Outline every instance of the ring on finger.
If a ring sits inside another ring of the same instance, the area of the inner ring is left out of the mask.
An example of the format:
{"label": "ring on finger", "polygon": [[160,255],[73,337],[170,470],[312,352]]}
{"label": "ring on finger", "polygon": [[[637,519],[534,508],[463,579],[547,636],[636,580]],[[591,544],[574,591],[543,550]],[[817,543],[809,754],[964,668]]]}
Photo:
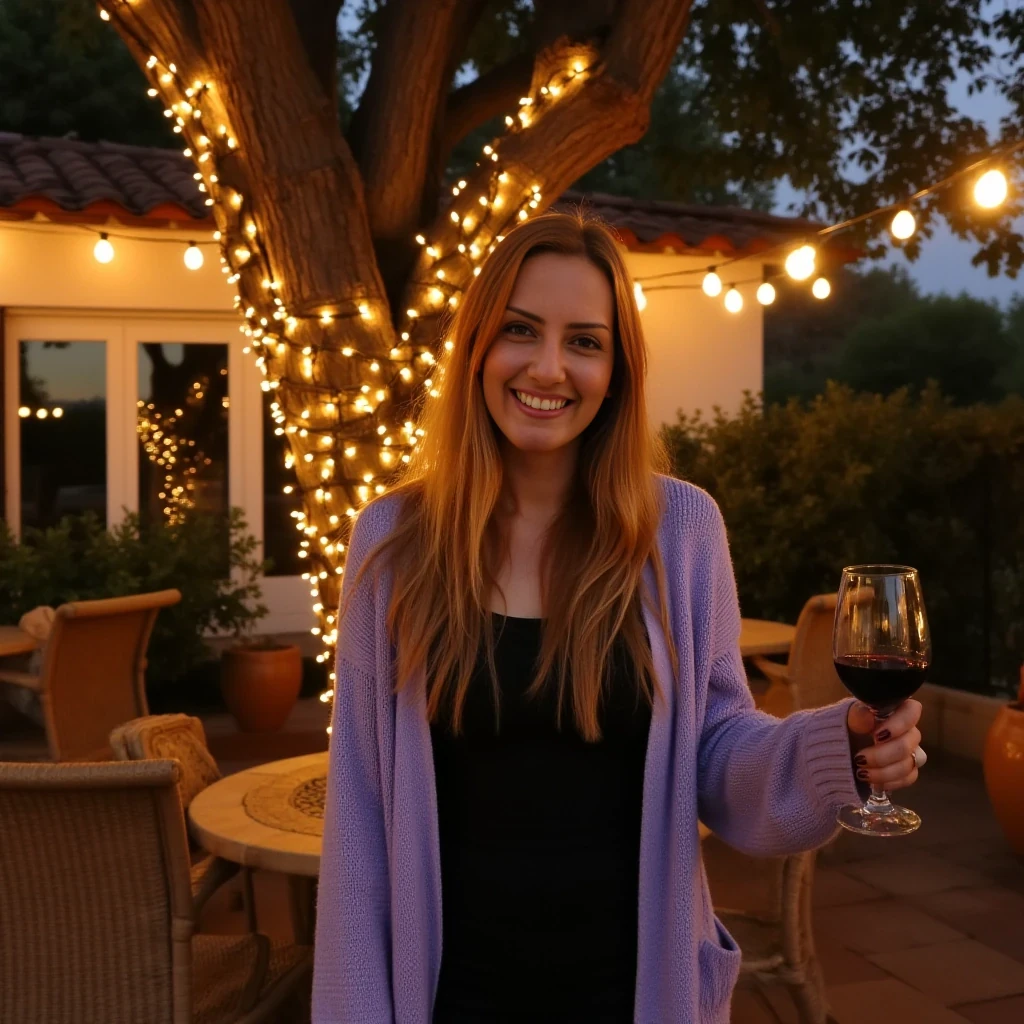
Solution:
{"label": "ring on finger", "polygon": [[922,747],[916,747],[911,754],[914,767],[919,770],[927,763],[927,755]]}

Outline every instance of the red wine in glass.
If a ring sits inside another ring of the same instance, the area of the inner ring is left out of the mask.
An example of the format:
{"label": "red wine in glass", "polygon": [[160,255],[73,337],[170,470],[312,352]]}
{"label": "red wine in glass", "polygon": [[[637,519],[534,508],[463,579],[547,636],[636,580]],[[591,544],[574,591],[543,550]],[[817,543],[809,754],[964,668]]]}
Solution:
{"label": "red wine in glass", "polygon": [[840,679],[853,696],[873,709],[879,718],[887,717],[905,700],[914,694],[924,681],[929,666],[925,660],[908,656],[877,654],[845,655],[836,659],[834,664]]}
{"label": "red wine in glass", "polygon": [[[930,636],[918,572],[911,567],[892,565],[848,566],[842,574],[833,633],[833,659],[838,676],[851,693],[874,711],[877,720],[883,721],[923,684],[931,658]],[[868,835],[891,836],[911,833],[920,826],[920,818],[914,811],[893,804],[884,790],[874,787],[863,806],[849,805],[841,809],[838,822],[848,830]]]}

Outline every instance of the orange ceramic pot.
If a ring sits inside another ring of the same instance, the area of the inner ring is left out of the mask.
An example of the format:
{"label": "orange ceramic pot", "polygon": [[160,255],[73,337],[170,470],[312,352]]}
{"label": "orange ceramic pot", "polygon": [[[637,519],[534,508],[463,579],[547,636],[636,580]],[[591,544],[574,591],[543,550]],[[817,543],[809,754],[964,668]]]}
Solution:
{"label": "orange ceramic pot", "polygon": [[283,726],[298,698],[302,680],[302,663],[298,646],[237,647],[226,650],[222,655],[221,672],[222,693],[226,705],[243,732],[275,732]]}
{"label": "orange ceramic pot", "polygon": [[988,733],[984,753],[984,775],[991,805],[1012,849],[1016,854],[1024,855],[1024,700],[1008,704],[1000,709]]}

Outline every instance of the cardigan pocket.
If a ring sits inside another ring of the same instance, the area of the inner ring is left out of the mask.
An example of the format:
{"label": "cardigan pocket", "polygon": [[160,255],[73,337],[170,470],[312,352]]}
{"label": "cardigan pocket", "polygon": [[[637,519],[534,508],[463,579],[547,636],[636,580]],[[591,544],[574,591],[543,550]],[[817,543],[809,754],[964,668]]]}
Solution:
{"label": "cardigan pocket", "polygon": [[705,938],[700,939],[698,952],[700,1024],[724,1024],[728,1019],[728,1009],[739,972],[742,955],[738,945],[716,916],[714,920],[717,941]]}

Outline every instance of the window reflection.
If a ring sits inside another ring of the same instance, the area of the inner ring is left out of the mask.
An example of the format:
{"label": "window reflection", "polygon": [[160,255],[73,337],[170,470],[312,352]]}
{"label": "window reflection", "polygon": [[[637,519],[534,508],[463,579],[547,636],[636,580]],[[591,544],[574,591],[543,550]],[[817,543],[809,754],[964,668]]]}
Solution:
{"label": "window reflection", "polygon": [[306,570],[298,556],[300,536],[296,529],[296,521],[290,514],[301,506],[296,493],[285,493],[284,487],[294,485],[294,472],[285,469],[284,458],[288,446],[284,437],[276,434],[269,406],[275,400],[273,393],[264,393],[263,412],[264,556],[272,560],[272,566],[267,575],[299,575]]}
{"label": "window reflection", "polygon": [[173,524],[191,511],[225,517],[229,509],[228,480],[228,345],[220,344],[140,343],[137,418],[139,449],[139,511],[143,522],[165,521]]}
{"label": "window reflection", "polygon": [[56,524],[64,516],[92,512],[105,524],[107,499],[106,447],[106,347],[104,342],[24,341],[19,345],[19,396],[21,512],[21,526],[43,528]]}

